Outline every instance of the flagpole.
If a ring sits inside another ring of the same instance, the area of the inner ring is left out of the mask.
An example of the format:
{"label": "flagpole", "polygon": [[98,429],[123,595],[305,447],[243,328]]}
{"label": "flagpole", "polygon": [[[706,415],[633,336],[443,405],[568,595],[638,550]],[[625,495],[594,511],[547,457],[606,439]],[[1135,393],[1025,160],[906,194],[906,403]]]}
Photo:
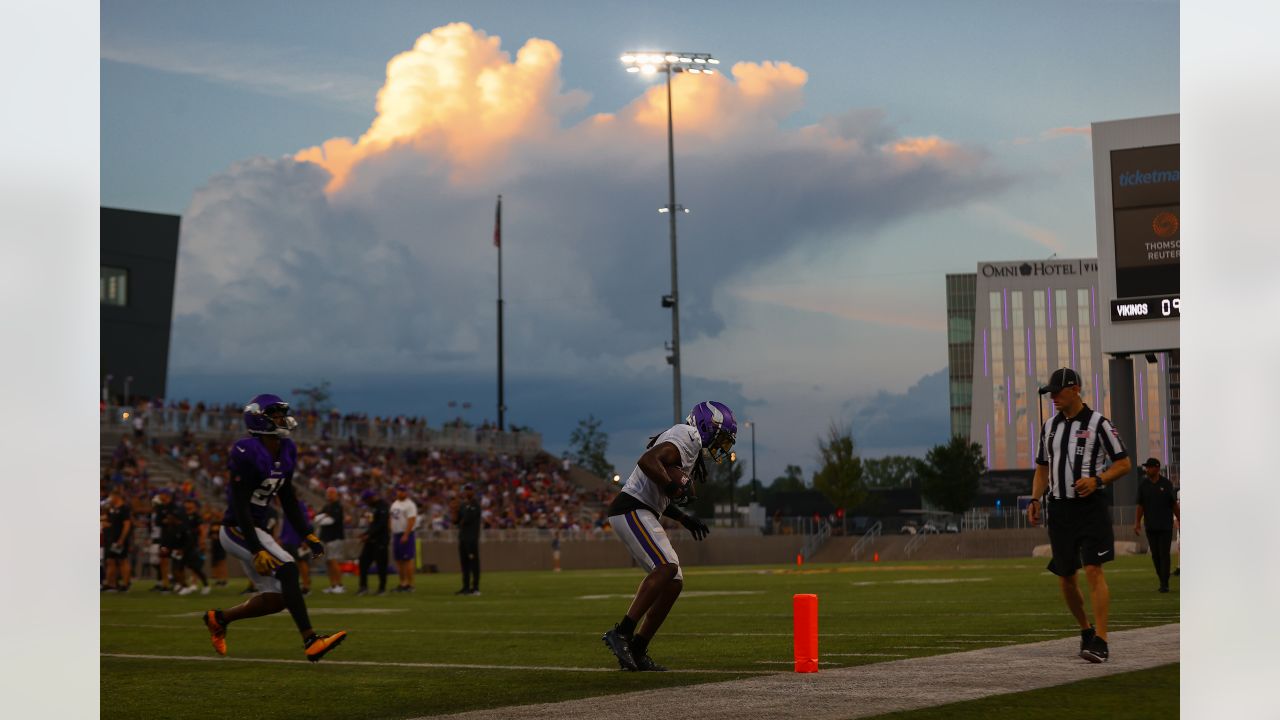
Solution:
{"label": "flagpole", "polygon": [[498,341],[497,345],[498,393],[497,424],[499,431],[505,431],[506,427],[504,419],[505,406],[504,401],[504,370],[502,272],[501,214],[502,195],[499,195],[497,201],[494,241],[498,250],[498,282],[497,321]]}

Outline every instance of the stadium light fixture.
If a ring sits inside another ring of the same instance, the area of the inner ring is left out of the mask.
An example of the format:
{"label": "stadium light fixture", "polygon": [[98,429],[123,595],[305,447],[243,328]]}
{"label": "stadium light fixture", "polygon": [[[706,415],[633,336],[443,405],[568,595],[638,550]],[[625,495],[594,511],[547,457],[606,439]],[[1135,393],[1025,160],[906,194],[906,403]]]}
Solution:
{"label": "stadium light fixture", "polygon": [[666,358],[673,368],[673,384],[674,424],[680,424],[684,415],[681,388],[681,375],[678,288],[677,235],[676,210],[688,214],[689,210],[676,203],[674,161],[673,117],[671,87],[671,73],[688,72],[699,74],[711,74],[711,69],[705,66],[718,64],[718,60],[707,53],[644,50],[623,52],[621,59],[627,72],[651,75],[660,71],[665,74],[667,95],[668,167],[669,202],[660,212],[667,214],[670,219],[671,279],[672,288],[671,295],[663,297],[663,306],[672,308],[672,340],[668,348],[671,354]]}

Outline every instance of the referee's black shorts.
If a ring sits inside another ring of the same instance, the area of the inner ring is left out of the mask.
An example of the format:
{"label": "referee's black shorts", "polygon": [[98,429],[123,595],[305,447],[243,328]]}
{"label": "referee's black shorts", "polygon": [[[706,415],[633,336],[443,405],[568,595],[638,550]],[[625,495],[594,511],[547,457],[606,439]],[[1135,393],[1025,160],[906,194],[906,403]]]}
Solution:
{"label": "referee's black shorts", "polygon": [[1100,565],[1115,558],[1114,537],[1109,500],[1099,492],[1087,498],[1053,499],[1049,501],[1047,523],[1053,556],[1048,565],[1048,570],[1058,576],[1067,577],[1074,575],[1083,565]]}

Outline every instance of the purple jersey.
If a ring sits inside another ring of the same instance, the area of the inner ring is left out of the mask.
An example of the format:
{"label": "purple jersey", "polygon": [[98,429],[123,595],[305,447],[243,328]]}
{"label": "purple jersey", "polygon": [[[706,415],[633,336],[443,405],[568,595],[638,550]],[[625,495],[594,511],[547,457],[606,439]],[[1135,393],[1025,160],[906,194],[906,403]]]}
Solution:
{"label": "purple jersey", "polygon": [[229,452],[228,467],[231,479],[227,488],[227,508],[222,522],[229,527],[237,527],[233,506],[235,501],[233,487],[235,483],[246,483],[253,489],[250,505],[251,516],[255,525],[268,530],[268,518],[271,502],[283,482],[292,478],[296,465],[297,450],[294,442],[287,438],[282,439],[279,454],[273,458],[261,440],[256,437],[247,437],[236,441]]}

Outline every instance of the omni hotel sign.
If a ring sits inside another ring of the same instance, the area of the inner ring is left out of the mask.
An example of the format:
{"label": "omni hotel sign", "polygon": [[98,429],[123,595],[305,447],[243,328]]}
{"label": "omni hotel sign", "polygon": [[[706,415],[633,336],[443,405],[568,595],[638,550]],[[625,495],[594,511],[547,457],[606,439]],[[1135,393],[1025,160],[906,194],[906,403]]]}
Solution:
{"label": "omni hotel sign", "polygon": [[1091,275],[1097,275],[1098,263],[1093,259],[1081,259],[1079,260],[1052,260],[1032,262],[1008,263],[985,263],[980,266],[982,276],[988,278],[1016,278],[1065,277]]}

